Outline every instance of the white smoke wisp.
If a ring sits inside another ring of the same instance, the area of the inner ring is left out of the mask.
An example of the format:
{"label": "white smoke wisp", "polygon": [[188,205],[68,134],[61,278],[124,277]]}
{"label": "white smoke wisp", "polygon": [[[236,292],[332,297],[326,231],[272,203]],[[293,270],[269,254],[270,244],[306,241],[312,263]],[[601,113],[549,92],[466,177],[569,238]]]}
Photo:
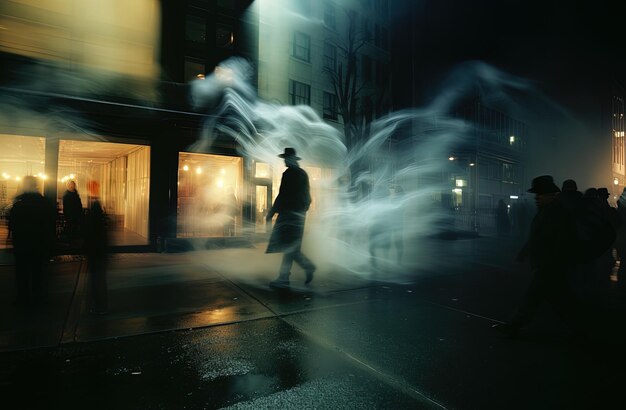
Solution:
{"label": "white smoke wisp", "polygon": [[[218,135],[223,134],[237,141],[241,148],[241,154],[253,160],[270,164],[278,174],[285,168],[277,155],[287,147],[295,148],[304,168],[317,167],[324,169],[321,180],[315,181],[314,202],[308,216],[303,250],[319,265],[321,271],[346,271],[365,276],[384,270],[388,279],[394,277],[394,272],[406,271],[419,264],[432,263],[437,256],[420,254],[419,248],[431,236],[444,229],[452,229],[449,215],[441,206],[441,193],[451,191],[450,181],[443,180],[442,174],[463,166],[447,158],[468,140],[473,128],[463,120],[451,117],[449,110],[465,95],[459,84],[452,84],[453,91],[445,92],[429,106],[392,113],[373,122],[363,143],[348,151],[342,133],[322,120],[310,106],[287,106],[266,102],[256,98],[253,88],[247,80],[251,70],[243,59],[231,59],[222,63],[217,71],[204,80],[192,82],[192,98],[197,107],[211,111],[199,140],[192,148],[203,150],[209,148]],[[477,81],[476,76],[487,75],[486,81],[493,81],[493,72],[489,70],[473,70],[463,82]],[[528,86],[522,82],[512,82],[503,85],[522,88]]]}

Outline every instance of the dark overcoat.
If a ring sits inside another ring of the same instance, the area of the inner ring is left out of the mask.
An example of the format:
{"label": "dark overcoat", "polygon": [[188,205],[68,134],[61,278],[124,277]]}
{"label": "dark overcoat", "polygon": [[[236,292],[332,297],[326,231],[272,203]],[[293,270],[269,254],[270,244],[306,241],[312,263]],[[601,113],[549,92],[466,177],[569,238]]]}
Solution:
{"label": "dark overcoat", "polygon": [[306,213],[311,203],[309,181],[308,176],[304,170],[298,167],[290,167],[283,173],[279,193],[270,211],[270,214],[279,213],[274,227],[265,253],[291,252],[300,250],[304,231]]}

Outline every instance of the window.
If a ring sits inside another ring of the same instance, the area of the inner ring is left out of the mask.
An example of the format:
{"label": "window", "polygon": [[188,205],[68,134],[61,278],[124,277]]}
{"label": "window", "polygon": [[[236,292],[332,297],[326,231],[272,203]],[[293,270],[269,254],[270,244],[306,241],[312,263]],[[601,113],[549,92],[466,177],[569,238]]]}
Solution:
{"label": "window", "polygon": [[293,50],[292,55],[296,58],[308,62],[310,61],[310,37],[303,33],[299,32],[295,32],[294,35],[293,46]]}
{"label": "window", "polygon": [[290,80],[290,101],[292,105],[310,105],[310,85],[299,82],[298,81]]}
{"label": "window", "polygon": [[178,177],[177,230],[177,237],[217,237],[236,236],[241,234],[242,226],[242,210],[244,194],[243,185],[243,158],[234,156],[228,156],[179,152]]}
{"label": "window", "polygon": [[337,112],[337,99],[336,95],[332,94],[333,93],[324,92],[323,99],[323,119],[337,120],[338,117]]}
{"label": "window", "polygon": [[216,28],[216,33],[215,38],[216,46],[220,48],[231,49],[234,41],[234,35],[232,27],[224,26],[219,24]]}
{"label": "window", "polygon": [[336,56],[337,52],[335,46],[325,41],[324,46],[324,68],[328,69],[332,71],[336,71],[337,63],[337,58]]}
{"label": "window", "polygon": [[519,183],[519,175],[518,166],[515,164],[503,163],[502,174],[502,181],[510,183]]}
{"label": "window", "polygon": [[336,25],[335,16],[335,10],[334,6],[328,3],[327,2],[324,6],[324,24],[328,27],[334,29],[335,29]]}
{"label": "window", "polygon": [[191,42],[204,44],[206,41],[206,24],[204,19],[200,17],[188,15],[186,20],[185,35],[186,40]]}
{"label": "window", "polygon": [[196,79],[204,79],[205,73],[205,64],[201,61],[187,57],[185,60],[185,82],[189,82]]}

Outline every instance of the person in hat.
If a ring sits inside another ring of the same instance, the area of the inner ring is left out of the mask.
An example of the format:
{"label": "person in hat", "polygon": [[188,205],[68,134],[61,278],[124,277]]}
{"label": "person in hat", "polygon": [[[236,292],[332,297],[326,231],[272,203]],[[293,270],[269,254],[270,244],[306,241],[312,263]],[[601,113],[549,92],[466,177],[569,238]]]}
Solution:
{"label": "person in hat", "polygon": [[556,199],[560,190],[555,184],[552,177],[548,175],[543,175],[532,180],[532,186],[527,192],[534,193],[538,210],[532,222],[528,240],[518,257],[521,261],[529,258],[533,272],[532,279],[521,307],[510,322],[494,325],[497,330],[508,336],[515,336],[532,321],[539,307],[543,301],[549,301],[557,313],[578,331],[578,321],[580,314],[577,302],[569,286],[567,275],[573,258],[567,256],[575,249],[576,227],[573,215]]}
{"label": "person in hat", "polygon": [[303,254],[301,250],[306,214],[311,203],[310,189],[308,176],[298,163],[301,158],[297,156],[294,148],[285,148],[284,152],[278,156],[283,158],[287,168],[282,176],[279,193],[266,218],[269,223],[275,214],[279,214],[271,234],[266,253],[284,253],[278,278],[269,283],[271,287],[283,288],[289,286],[290,271],[294,261],[304,269],[306,275],[305,284],[310,283],[313,278],[313,274],[316,269],[315,265]]}

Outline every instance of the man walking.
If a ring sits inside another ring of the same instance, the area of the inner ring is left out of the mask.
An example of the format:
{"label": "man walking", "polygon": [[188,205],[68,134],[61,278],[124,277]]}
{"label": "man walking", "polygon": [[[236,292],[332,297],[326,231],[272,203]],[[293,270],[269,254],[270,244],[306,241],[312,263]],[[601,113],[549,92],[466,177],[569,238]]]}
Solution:
{"label": "man walking", "polygon": [[532,321],[542,301],[548,301],[559,315],[571,326],[578,330],[578,324],[581,318],[581,310],[569,286],[568,279],[569,264],[573,263],[572,255],[576,252],[576,227],[574,217],[561,201],[556,200],[559,189],[554,183],[553,178],[547,174],[534,179],[528,192],[534,193],[538,210],[532,222],[529,238],[519,257],[520,261],[529,256],[533,272],[533,276],[524,301],[521,307],[510,322],[493,326],[499,331],[510,336],[515,336],[524,327]]}
{"label": "man walking", "polygon": [[309,181],[308,176],[304,170],[300,168],[298,162],[301,158],[297,156],[294,148],[285,148],[284,153],[278,156],[284,159],[287,170],[283,173],[279,193],[266,218],[268,222],[272,220],[274,214],[279,213],[270,238],[266,253],[274,253],[283,252],[284,254],[278,278],[269,283],[271,287],[282,288],[288,287],[291,267],[294,261],[304,269],[306,275],[305,284],[310,283],[313,278],[313,274],[316,269],[315,265],[301,252],[301,247],[304,229],[306,214],[311,203]]}

